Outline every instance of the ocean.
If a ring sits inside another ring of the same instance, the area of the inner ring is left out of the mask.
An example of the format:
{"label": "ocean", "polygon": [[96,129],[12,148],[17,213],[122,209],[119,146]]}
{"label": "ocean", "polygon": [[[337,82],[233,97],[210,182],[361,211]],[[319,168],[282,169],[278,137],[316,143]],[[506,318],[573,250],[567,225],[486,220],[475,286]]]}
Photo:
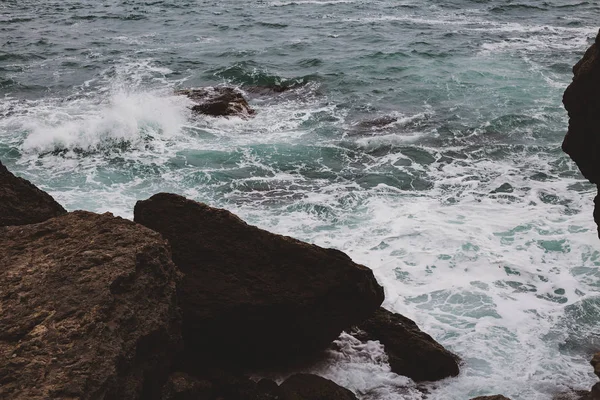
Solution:
{"label": "ocean", "polygon": [[[600,345],[600,246],[592,216],[594,190],[560,148],[569,121],[560,99],[572,76],[571,69],[597,35],[600,7],[596,1],[556,0],[382,0],[210,1],[190,0],[60,1],[2,0],[0,10],[0,159],[11,171],[32,181],[70,210],[84,209],[132,218],[135,201],[164,190],[230,210],[260,228],[341,250],[372,269],[386,291],[385,307],[415,320],[421,328],[463,359],[460,377],[420,386],[391,372],[379,342],[361,343],[344,333],[323,362],[307,368],[355,391],[361,399],[467,399],[476,395],[503,394],[515,400],[547,399],[570,388],[589,389],[597,380],[588,361]],[[218,85],[248,87],[298,83],[299,89],[250,98],[257,115],[252,119],[191,117],[189,99],[174,95],[174,89]]]}

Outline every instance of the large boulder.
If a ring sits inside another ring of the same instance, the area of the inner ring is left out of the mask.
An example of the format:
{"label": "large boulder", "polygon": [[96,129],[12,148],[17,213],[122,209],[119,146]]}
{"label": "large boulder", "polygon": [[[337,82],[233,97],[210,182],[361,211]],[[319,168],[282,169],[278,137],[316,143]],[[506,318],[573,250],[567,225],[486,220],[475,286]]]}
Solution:
{"label": "large boulder", "polygon": [[357,400],[355,394],[349,390],[338,385],[330,380],[311,374],[297,374],[287,379],[280,387],[283,394],[282,398],[286,400]]}
{"label": "large boulder", "polygon": [[434,381],[459,374],[458,357],[447,350],[430,336],[419,329],[415,322],[399,314],[395,314],[381,307],[374,315],[359,325],[361,339],[378,340],[384,345],[392,371],[400,375],[409,377],[416,381]]}
{"label": "large boulder", "polygon": [[14,176],[0,161],[0,226],[23,225],[37,223],[66,213],[65,209],[53,199],[50,195],[39,189],[27,180]]}
{"label": "large boulder", "polygon": [[[563,97],[563,103],[569,115],[569,129],[562,145],[563,150],[574,160],[584,176],[591,182],[595,184],[600,184],[600,32],[594,43],[586,52],[584,56],[573,68],[574,76],[573,81],[566,90]],[[595,199],[596,208],[594,214],[595,222],[600,225],[600,196]]]}
{"label": "large boulder", "polygon": [[176,300],[176,281],[180,275],[171,260],[168,244],[159,234],[132,222],[106,214],[102,215],[78,211],[37,224],[0,228],[0,399],[159,399],[160,389],[167,376],[173,355],[181,345],[180,316]]}
{"label": "large boulder", "polygon": [[371,270],[355,263],[344,253],[331,249],[326,249],[288,237],[273,234],[250,225],[228,211],[207,206],[174,194],[160,193],[135,205],[134,220],[160,233],[171,243],[174,263],[186,274],[178,289],[183,312],[183,332],[187,355],[194,358],[243,366],[267,366],[278,362],[289,361],[324,349],[346,328],[367,318],[379,307],[384,297],[383,289],[376,281]]}
{"label": "large boulder", "polygon": [[184,95],[191,99],[196,104],[192,107],[192,111],[198,114],[202,114],[217,117],[224,117],[235,116],[245,118],[252,116],[255,112],[249,105],[240,91],[230,87],[208,87],[206,88],[177,90],[176,94]]}

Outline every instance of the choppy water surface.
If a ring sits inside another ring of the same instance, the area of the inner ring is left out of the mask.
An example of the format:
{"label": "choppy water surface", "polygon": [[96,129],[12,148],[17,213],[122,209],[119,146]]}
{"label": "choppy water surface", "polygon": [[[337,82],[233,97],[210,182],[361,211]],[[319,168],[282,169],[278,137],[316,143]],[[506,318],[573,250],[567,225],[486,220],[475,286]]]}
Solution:
{"label": "choppy water surface", "polygon": [[[461,376],[427,386],[429,399],[464,399],[477,395],[502,393],[516,400],[545,399],[566,388],[589,388],[595,381],[587,361],[598,345],[600,254],[591,212],[593,191],[559,147],[568,122],[561,105],[562,92],[571,78],[571,69],[595,36],[600,7],[596,2],[559,0],[483,1],[453,0],[398,1],[308,0],[286,1],[50,1],[8,0],[0,4],[0,158],[9,168],[47,190],[69,209],[108,211],[130,218],[135,201],[160,191],[171,191],[233,211],[263,228],[342,250],[373,269],[386,291],[386,306],[416,320],[422,328],[464,359]],[[391,373],[378,343],[361,344],[344,334],[328,360],[311,369],[356,391],[362,399],[425,399],[410,380]],[[251,100],[258,114],[253,120],[190,118],[187,99],[173,96],[173,88],[226,84],[244,87],[295,81],[308,83],[298,91]],[[398,120],[382,127],[368,128],[360,121],[392,116]]]}

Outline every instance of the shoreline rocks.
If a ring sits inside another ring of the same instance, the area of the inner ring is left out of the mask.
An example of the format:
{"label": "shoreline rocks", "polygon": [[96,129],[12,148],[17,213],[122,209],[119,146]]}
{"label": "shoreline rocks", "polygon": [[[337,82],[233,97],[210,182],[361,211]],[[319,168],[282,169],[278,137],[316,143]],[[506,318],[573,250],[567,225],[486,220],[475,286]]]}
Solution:
{"label": "shoreline rocks", "polygon": [[[586,52],[584,56],[573,68],[574,77],[572,82],[566,90],[563,97],[563,104],[569,115],[569,128],[562,145],[563,151],[568,154],[577,165],[584,177],[597,186],[600,182],[600,31],[594,43]],[[594,219],[599,228],[598,233],[600,238],[600,195],[595,198]]]}
{"label": "shoreline rocks", "polygon": [[395,314],[383,308],[379,308],[373,316],[358,325],[359,329],[365,333],[360,337],[369,340],[379,340],[384,346],[389,359],[389,363],[393,372],[410,378],[417,382],[426,381],[433,381],[459,375],[458,357],[444,348],[429,335],[421,331],[415,322],[399,314]]}
{"label": "shoreline rocks", "polygon": [[249,225],[228,211],[207,206],[174,194],[160,193],[135,205],[134,220],[162,234],[172,245],[173,260],[185,275],[178,289],[183,311],[183,334],[187,352],[220,363],[234,361],[235,365],[257,367],[288,362],[325,349],[344,329],[369,317],[379,306],[384,299],[383,289],[376,281],[371,270],[355,263],[345,254],[336,250],[323,248],[288,237],[277,235]]}
{"label": "shoreline rocks", "polygon": [[157,394],[167,377],[173,355],[181,346],[180,319],[176,296],[176,284],[179,274],[171,259],[168,244],[156,233],[130,221],[104,214],[77,211],[37,224],[0,228],[0,310],[0,398],[23,399],[73,398],[90,399],[102,398],[159,399]]}
{"label": "shoreline rocks", "polygon": [[[49,196],[25,180],[15,177],[4,168],[0,180],[0,193],[9,193],[16,202],[4,204],[21,225],[0,227],[0,397],[35,400],[48,398],[184,400],[356,400],[356,394],[316,375],[296,374],[280,385],[266,379],[256,383],[244,375],[251,368],[291,368],[319,356],[341,332],[359,324],[374,340],[382,340],[391,359],[406,363],[410,357],[418,368],[412,372],[407,365],[394,370],[414,378],[435,379],[444,349],[409,320],[379,308],[385,295],[370,269],[353,262],[346,254],[268,232],[250,225],[226,210],[218,209],[172,194],[158,194],[135,205],[135,222],[105,214],[78,211],[68,213]],[[41,201],[43,213],[34,206],[18,208]],[[429,363],[426,376],[418,369]],[[46,221],[28,224],[46,217]]]}
{"label": "shoreline rocks", "polygon": [[48,194],[38,188],[30,182],[24,179],[14,176],[0,161],[0,226],[26,225],[45,221],[45,220],[65,214],[68,212]]}
{"label": "shoreline rocks", "polygon": [[298,374],[290,377],[280,385],[280,389],[284,392],[283,399],[296,400],[358,400],[355,394],[349,390],[342,387],[329,380],[316,375],[308,374]]}

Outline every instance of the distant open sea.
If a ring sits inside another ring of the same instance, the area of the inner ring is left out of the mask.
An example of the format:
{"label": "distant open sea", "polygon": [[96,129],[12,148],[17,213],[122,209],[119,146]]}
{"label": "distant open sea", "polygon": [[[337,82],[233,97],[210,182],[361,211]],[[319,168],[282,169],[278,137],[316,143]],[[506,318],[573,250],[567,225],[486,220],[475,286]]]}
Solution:
{"label": "distant open sea", "polygon": [[[9,169],[51,193],[65,208],[106,212],[131,218],[135,201],[161,191],[173,192],[232,211],[262,228],[340,250],[373,269],[386,292],[385,307],[408,316],[463,360],[461,376],[426,386],[427,397],[409,379],[392,374],[378,342],[360,344],[345,334],[327,360],[308,369],[355,391],[364,400],[424,399],[463,400],[479,395],[501,393],[515,400],[551,399],[552,394],[572,388],[588,390],[596,380],[587,361],[600,346],[600,247],[592,217],[593,189],[559,148],[569,120],[561,104],[562,93],[572,78],[571,69],[592,41],[600,22],[600,5],[597,1],[555,0],[379,0],[216,1],[160,0],[93,1],[2,0],[0,8],[0,158]],[[251,99],[257,113],[254,119],[191,118],[188,99],[173,95],[173,89],[223,84],[244,87],[305,82],[299,90]],[[363,122],[384,117],[393,122],[378,127]]]}

